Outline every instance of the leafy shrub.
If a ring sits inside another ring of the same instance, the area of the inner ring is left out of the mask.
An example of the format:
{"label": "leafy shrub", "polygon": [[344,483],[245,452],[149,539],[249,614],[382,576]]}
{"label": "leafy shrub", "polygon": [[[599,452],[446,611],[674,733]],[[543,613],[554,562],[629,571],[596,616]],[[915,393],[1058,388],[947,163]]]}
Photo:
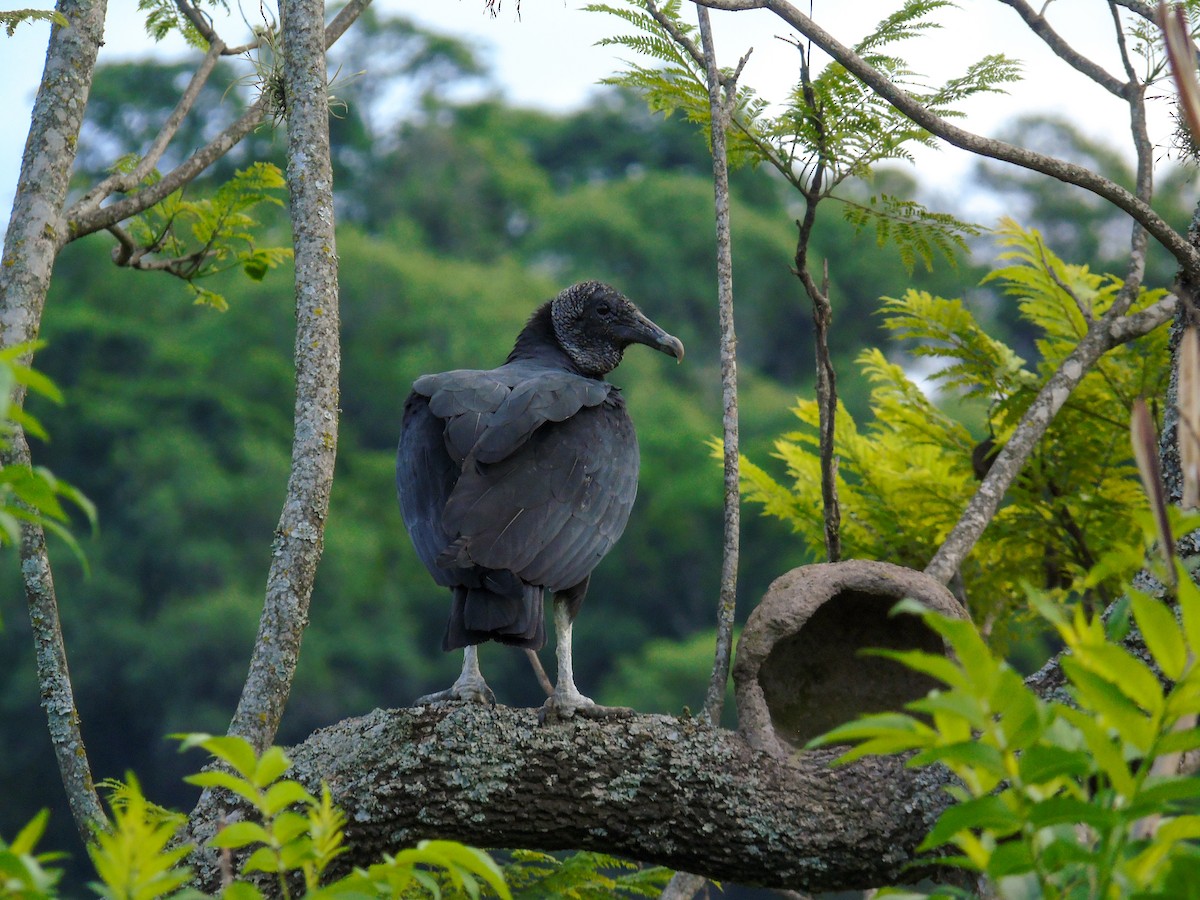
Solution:
{"label": "leafy shrub", "polygon": [[[1000,230],[1005,264],[987,277],[1017,302],[1022,319],[1035,329],[1040,360],[1034,367],[986,331],[962,302],[913,291],[883,303],[884,327],[911,344],[913,353],[941,365],[931,377],[936,386],[986,410],[993,438],[982,446],[963,424],[938,406],[905,372],[875,348],[862,352],[857,361],[871,382],[872,421],[860,427],[843,408],[837,418],[838,493],[843,511],[842,538],[845,554],[923,568],[954,525],[976,489],[989,447],[1006,441],[1038,392],[1086,332],[1088,318],[1103,315],[1123,287],[1121,280],[1062,262],[1045,247],[1038,233],[1009,223]],[[1135,396],[1160,393],[1169,371],[1165,328],[1106,353],[1075,390],[961,570],[962,581],[973,616],[990,633],[992,624],[1011,629],[1022,582],[1033,577],[1054,596],[1065,599],[1091,568],[1135,532],[1134,515],[1142,503],[1128,448],[1127,424]],[[786,483],[747,459],[742,466],[745,497],[804,536],[815,554],[823,551],[817,403],[801,398],[794,410],[803,427],[778,439],[775,455],[786,464]],[[1088,585],[1087,601],[1110,599],[1141,561],[1131,558]],[[1140,291],[1135,310],[1161,299],[1162,291]]]}
{"label": "leafy shrub", "polygon": [[[1182,564],[1175,562],[1177,606],[1131,588],[1106,622],[1078,607],[1070,614],[1040,591],[1030,591],[1031,604],[1057,631],[1068,651],[1061,659],[1069,700],[1037,697],[1012,668],[987,647],[971,623],[945,618],[909,600],[898,605],[898,613],[918,615],[944,639],[954,659],[921,651],[876,651],[934,678],[945,686],[906,706],[907,712],[872,715],[832,730],[813,744],[853,743],[839,763],[866,755],[914,752],[909,765],[943,764],[958,780],[947,789],[958,802],[943,813],[918,850],[950,849],[942,863],[983,875],[1000,897],[1194,897],[1200,876],[1200,777],[1179,773],[1179,755],[1200,748],[1200,590]],[[1144,655],[1119,642],[1131,612],[1146,646]],[[957,888],[939,887],[935,896],[971,896]],[[1191,517],[1177,534],[1200,527],[1200,517]]]}

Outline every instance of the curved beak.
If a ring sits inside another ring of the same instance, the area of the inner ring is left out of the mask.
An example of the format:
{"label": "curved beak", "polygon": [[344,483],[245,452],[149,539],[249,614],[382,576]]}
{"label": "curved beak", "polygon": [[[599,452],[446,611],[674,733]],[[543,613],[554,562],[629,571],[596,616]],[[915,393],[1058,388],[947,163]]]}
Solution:
{"label": "curved beak", "polygon": [[631,343],[640,343],[672,356],[680,363],[684,357],[685,351],[684,346],[679,339],[668,333],[639,311],[633,323],[622,329],[624,337]]}

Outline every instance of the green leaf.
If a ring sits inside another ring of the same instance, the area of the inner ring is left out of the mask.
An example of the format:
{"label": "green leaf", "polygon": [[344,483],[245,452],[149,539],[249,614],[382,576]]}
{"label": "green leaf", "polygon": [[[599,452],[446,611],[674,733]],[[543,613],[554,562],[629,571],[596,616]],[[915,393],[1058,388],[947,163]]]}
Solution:
{"label": "green leaf", "polygon": [[262,807],[265,815],[272,816],[295,804],[316,804],[316,799],[301,785],[296,781],[285,780],[272,785],[266,792]]}
{"label": "green leaf", "polygon": [[259,799],[259,792],[247,781],[229,772],[217,770],[212,770],[185,777],[183,780],[187,783],[204,788],[222,788],[230,791],[242,797],[257,806]]}
{"label": "green leaf", "polygon": [[272,841],[263,826],[254,822],[242,821],[230,824],[221,829],[209,842],[209,846],[216,848],[239,849],[255,843],[268,844]]}
{"label": "green leaf", "polygon": [[1013,839],[1001,843],[995,847],[988,862],[986,873],[993,883],[998,884],[1004,879],[1034,871],[1036,863],[1028,842],[1022,839]]}
{"label": "green leaf", "polygon": [[1173,811],[1175,804],[1200,799],[1200,778],[1190,777],[1171,777],[1165,780],[1154,782],[1142,788],[1130,804],[1128,809],[1130,816],[1140,816],[1155,813],[1168,813]]}
{"label": "green leaf", "polygon": [[271,784],[284,774],[290,766],[291,762],[281,747],[272,747],[267,749],[258,759],[254,767],[252,774],[247,776],[256,787],[262,788]]}
{"label": "green leaf", "polygon": [[904,651],[872,648],[864,651],[864,655],[871,655],[894,660],[914,671],[925,673],[953,688],[965,688],[968,684],[965,674],[957,664],[943,654],[935,654],[920,650],[910,650]]}
{"label": "green leaf", "polygon": [[1181,617],[1188,644],[1194,655],[1200,656],[1200,588],[1195,583],[1192,575],[1183,565],[1181,561],[1177,561],[1177,571],[1178,575],[1176,590],[1181,613]]}
{"label": "green leaf", "polygon": [[171,735],[180,741],[180,752],[200,746],[211,755],[224,762],[245,779],[251,779],[256,769],[257,757],[251,744],[244,738],[237,736],[214,736],[202,733]]}
{"label": "green leaf", "polygon": [[42,809],[20,830],[8,848],[12,853],[19,856],[33,853],[37,843],[44,833],[49,817],[49,809]]}
{"label": "green leaf", "polygon": [[277,840],[282,844],[287,844],[307,832],[309,828],[309,820],[307,816],[291,811],[284,811],[275,816],[272,826]]}
{"label": "green leaf", "polygon": [[243,865],[242,869],[243,873],[259,872],[272,873],[280,871],[278,858],[274,850],[268,847],[262,847],[252,853]]}
{"label": "green leaf", "polygon": [[1163,602],[1130,587],[1128,593],[1136,620],[1147,647],[1164,674],[1173,681],[1180,678],[1187,663],[1188,653],[1181,627],[1170,608]]}
{"label": "green leaf", "polygon": [[987,773],[992,776],[991,783],[995,783],[1004,777],[1007,773],[1004,756],[998,749],[983,742],[973,740],[933,746],[916,755],[912,761],[912,765],[925,765],[940,762],[957,772],[966,769]]}
{"label": "green leaf", "polygon": [[1040,736],[1048,719],[1045,713],[1045,707],[1014,671],[1004,666],[998,674],[996,688],[990,698],[992,706],[999,714],[999,725],[1005,742],[1003,750],[1020,750],[1028,746]]}
{"label": "green leaf", "polygon": [[905,704],[907,710],[932,716],[936,714],[959,717],[976,730],[980,730],[985,726],[987,719],[982,701],[964,690],[944,692],[934,690],[925,697]]}
{"label": "green leaf", "polygon": [[1074,694],[1082,707],[1103,718],[1106,725],[1116,729],[1123,739],[1142,752],[1148,752],[1155,738],[1154,722],[1117,685],[1085,668],[1073,657],[1064,657],[1061,663],[1063,670],[1069,677]]}
{"label": "green leaf", "polygon": [[1047,828],[1055,825],[1079,823],[1090,825],[1103,831],[1112,828],[1118,820],[1117,813],[1098,804],[1068,795],[1059,795],[1037,802],[1028,813],[1028,821],[1034,828]]}
{"label": "green leaf", "polygon": [[1186,752],[1200,747],[1200,728],[1190,728],[1169,733],[1161,736],[1156,748],[1160,756],[1172,753]]}
{"label": "green leaf", "polygon": [[985,830],[1001,837],[1011,834],[1021,827],[1021,819],[999,796],[988,795],[963,802],[947,808],[939,818],[934,827],[918,847],[918,852],[931,850],[951,842],[963,831]]}
{"label": "green leaf", "polygon": [[1062,777],[1081,779],[1090,774],[1093,768],[1091,757],[1084,751],[1040,744],[1025,749],[1018,758],[1018,769],[1022,782],[1028,785],[1036,785],[1045,784]]}
{"label": "green leaf", "polygon": [[1085,742],[1095,761],[1098,769],[1110,782],[1119,793],[1126,797],[1132,797],[1136,792],[1136,785],[1120,747],[1094,719],[1091,712],[1083,711],[1064,706],[1058,706],[1059,714],[1066,719],[1083,735]]}
{"label": "green leaf", "polygon": [[223,888],[221,894],[221,900],[262,900],[263,896],[262,892],[256,886],[249,882],[243,881],[234,881]]}

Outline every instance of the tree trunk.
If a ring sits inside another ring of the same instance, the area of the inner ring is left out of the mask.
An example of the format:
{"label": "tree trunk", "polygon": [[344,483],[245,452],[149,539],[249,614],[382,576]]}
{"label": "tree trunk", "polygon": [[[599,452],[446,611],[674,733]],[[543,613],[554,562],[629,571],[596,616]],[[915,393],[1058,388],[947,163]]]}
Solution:
{"label": "tree trunk", "polygon": [[[69,231],[62,214],[104,27],[107,0],[61,0],[56,7],[70,25],[53,25],[43,75],[36,98],[0,267],[0,347],[9,348],[37,340],[54,261]],[[39,687],[51,739],[74,822],[85,843],[92,838],[92,827],[106,821],[95,787],[82,740],[43,529],[36,521],[22,525],[21,566],[36,653]],[[32,460],[24,434],[16,424],[0,458],[3,465],[29,466]],[[23,404],[24,388],[17,386],[12,400],[16,406]]]}
{"label": "tree trunk", "polygon": [[263,611],[246,682],[229,731],[249,739],[260,752],[271,745],[290,692],[323,543],[337,447],[340,357],[339,309],[325,54],[326,34],[322,0],[290,0],[281,5],[288,145],[288,180],[295,261],[296,340],[295,345],[296,395],[291,469],[283,508],[275,536]]}

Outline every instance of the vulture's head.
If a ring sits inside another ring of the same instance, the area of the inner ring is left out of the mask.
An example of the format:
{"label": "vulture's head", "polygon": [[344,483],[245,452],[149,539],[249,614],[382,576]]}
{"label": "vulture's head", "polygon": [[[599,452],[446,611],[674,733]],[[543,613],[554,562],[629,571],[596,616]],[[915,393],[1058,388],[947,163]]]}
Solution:
{"label": "vulture's head", "polygon": [[575,284],[563,290],[551,303],[551,320],[555,336],[574,364],[585,374],[595,377],[602,376],[614,370],[620,364],[625,347],[638,342],[670,355],[682,361],[685,349],[679,339],[667,333],[641,312],[635,304],[613,288],[596,280]]}

